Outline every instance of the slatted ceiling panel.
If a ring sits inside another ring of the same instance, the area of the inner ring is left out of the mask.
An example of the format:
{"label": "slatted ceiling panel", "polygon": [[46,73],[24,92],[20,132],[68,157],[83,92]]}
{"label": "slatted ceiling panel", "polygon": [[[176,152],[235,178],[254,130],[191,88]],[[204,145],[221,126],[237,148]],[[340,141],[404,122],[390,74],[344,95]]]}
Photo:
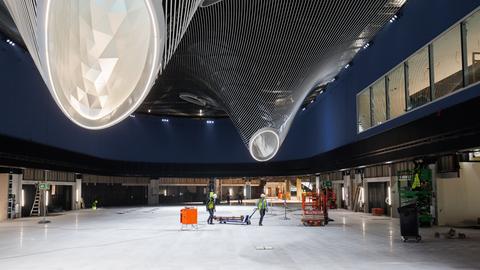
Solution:
{"label": "slatted ceiling panel", "polygon": [[163,0],[163,4],[165,15],[165,24],[167,27],[166,31],[167,35],[167,39],[165,48],[162,68],[165,68],[167,64],[174,54],[181,40],[187,29],[190,22],[194,15],[202,0]]}
{"label": "slatted ceiling panel", "polygon": [[253,134],[262,127],[271,127],[279,131],[280,140],[283,141],[293,118],[306,95],[315,84],[330,81],[353,57],[360,47],[372,38],[378,31],[398,10],[405,1],[391,0],[376,0],[368,1],[358,0],[344,1],[332,0],[318,1],[264,0],[260,1],[248,0],[225,0],[217,4],[204,8],[199,8],[192,21],[167,69],[186,72],[194,77],[206,82],[221,99],[226,110],[247,146]]}

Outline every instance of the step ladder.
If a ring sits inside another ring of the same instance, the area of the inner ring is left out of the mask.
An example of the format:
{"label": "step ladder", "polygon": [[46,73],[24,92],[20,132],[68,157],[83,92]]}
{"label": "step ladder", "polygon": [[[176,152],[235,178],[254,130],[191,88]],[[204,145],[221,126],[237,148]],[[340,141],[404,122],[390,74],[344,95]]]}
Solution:
{"label": "step ladder", "polygon": [[39,185],[36,185],[36,190],[34,202],[32,206],[31,213],[30,211],[30,216],[39,216],[41,215],[40,210],[40,205],[41,195],[39,187]]}

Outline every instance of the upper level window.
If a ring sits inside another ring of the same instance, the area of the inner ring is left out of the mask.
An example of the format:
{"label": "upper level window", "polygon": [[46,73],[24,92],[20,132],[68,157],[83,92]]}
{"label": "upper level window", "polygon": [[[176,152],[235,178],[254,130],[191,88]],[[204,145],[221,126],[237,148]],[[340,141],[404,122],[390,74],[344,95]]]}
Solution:
{"label": "upper level window", "polygon": [[371,127],[371,119],[370,98],[370,89],[368,88],[364,90],[357,96],[358,119],[358,132],[361,132]]}
{"label": "upper level window", "polygon": [[379,80],[372,86],[372,88],[371,92],[372,98],[373,125],[377,125],[387,121],[386,104],[385,78],[383,78]]}
{"label": "upper level window", "polygon": [[480,10],[470,17],[465,21],[466,43],[466,52],[467,74],[467,79],[469,84],[474,83],[480,81]]}
{"label": "upper level window", "polygon": [[394,118],[399,116],[404,113],[406,109],[405,100],[405,78],[404,65],[402,64],[395,69],[386,76],[387,80],[388,89],[389,105],[389,114],[390,118]]}
{"label": "upper level window", "polygon": [[422,105],[430,101],[430,86],[429,63],[429,59],[428,48],[424,48],[407,60],[408,73],[408,83],[409,105],[409,109],[417,107]]}
{"label": "upper level window", "polygon": [[357,95],[357,108],[358,132],[361,132],[373,126],[379,125],[388,120],[399,116],[410,110],[418,107],[463,88],[467,85],[475,83],[480,81],[480,10],[474,13],[462,22],[453,26],[442,35],[409,57],[402,63],[372,84]]}
{"label": "upper level window", "polygon": [[433,51],[433,55],[432,57],[434,65],[433,72],[434,70],[434,81],[435,83],[433,88],[434,98],[441,97],[463,87],[462,57],[461,46],[461,42],[460,25],[459,24],[434,42],[432,43]]}

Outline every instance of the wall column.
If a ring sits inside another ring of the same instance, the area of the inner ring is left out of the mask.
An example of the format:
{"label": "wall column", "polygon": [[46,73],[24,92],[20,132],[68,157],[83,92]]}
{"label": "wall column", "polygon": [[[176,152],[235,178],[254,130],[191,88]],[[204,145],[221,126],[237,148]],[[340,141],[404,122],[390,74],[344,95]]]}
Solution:
{"label": "wall column", "polygon": [[81,205],[83,200],[82,197],[82,178],[83,178],[81,174],[75,174],[75,183],[73,187],[72,188],[72,210],[76,210],[81,209],[82,205]]}
{"label": "wall column", "polygon": [[3,221],[7,219],[8,197],[8,186],[9,174],[5,174],[3,173],[1,174],[0,175],[0,221]]}
{"label": "wall column", "polygon": [[20,218],[22,213],[22,190],[23,174],[11,174],[12,176],[12,192],[15,196],[15,218]]}
{"label": "wall column", "polygon": [[148,185],[148,205],[150,206],[159,205],[159,197],[160,191],[159,184],[159,180],[155,179],[151,179]]}
{"label": "wall column", "polygon": [[[344,201],[344,204],[348,210],[352,210],[352,205],[351,198],[350,194],[352,193],[351,189],[352,189],[351,179],[350,177],[350,173],[343,175],[344,185],[343,190],[343,194],[344,195],[340,194],[339,199]],[[343,195],[343,199],[342,197]]]}
{"label": "wall column", "polygon": [[245,184],[245,199],[251,199],[252,195],[251,197],[252,194],[251,189],[251,185],[250,181],[247,181]]}
{"label": "wall column", "polygon": [[396,174],[396,172],[393,165],[390,168],[390,182],[389,182],[391,193],[391,203],[390,201],[391,207],[390,205],[391,213],[391,217],[398,218],[399,216],[397,209],[398,209],[399,205],[399,201],[398,180]]}
{"label": "wall column", "polygon": [[369,213],[369,204],[368,187],[368,181],[363,177],[363,173],[362,172],[362,177],[363,195],[363,207],[364,213]]}
{"label": "wall column", "polygon": [[300,178],[297,178],[296,181],[296,186],[297,192],[296,194],[297,200],[301,201],[302,199],[302,182]]}
{"label": "wall column", "polygon": [[438,189],[436,173],[436,163],[432,163],[434,164],[429,164],[428,167],[431,171],[431,173],[432,179],[431,177],[432,185],[432,200],[431,211],[430,211],[433,218],[433,223],[438,226],[438,204],[437,199]]}

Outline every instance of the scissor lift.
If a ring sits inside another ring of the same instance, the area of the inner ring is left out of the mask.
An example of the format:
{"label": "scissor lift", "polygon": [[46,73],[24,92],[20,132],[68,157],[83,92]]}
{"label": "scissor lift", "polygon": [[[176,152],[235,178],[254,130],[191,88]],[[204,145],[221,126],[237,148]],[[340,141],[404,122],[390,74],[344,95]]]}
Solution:
{"label": "scissor lift", "polygon": [[328,212],[326,202],[327,202],[326,197],[323,191],[319,194],[315,192],[304,192],[302,195],[302,202],[303,216],[301,220],[304,226],[325,226],[328,222]]}

